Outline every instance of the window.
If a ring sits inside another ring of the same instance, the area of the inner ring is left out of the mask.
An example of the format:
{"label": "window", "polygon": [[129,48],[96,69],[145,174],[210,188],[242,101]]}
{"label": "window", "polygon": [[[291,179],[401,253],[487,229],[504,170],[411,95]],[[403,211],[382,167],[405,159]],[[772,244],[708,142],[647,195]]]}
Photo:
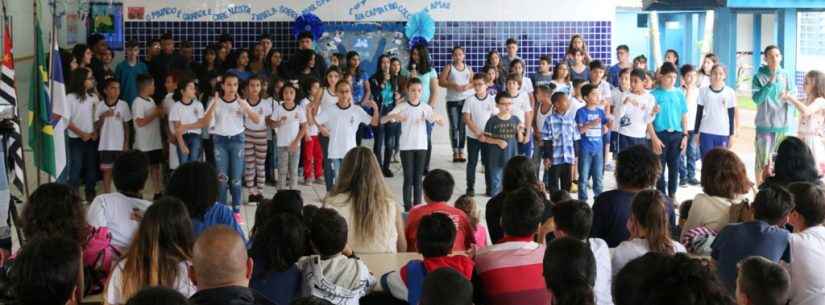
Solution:
{"label": "window", "polygon": [[801,71],[806,71],[811,70],[825,66],[825,11],[807,11],[805,12],[800,12],[798,16],[798,26],[797,30],[798,42],[798,48],[797,69]]}

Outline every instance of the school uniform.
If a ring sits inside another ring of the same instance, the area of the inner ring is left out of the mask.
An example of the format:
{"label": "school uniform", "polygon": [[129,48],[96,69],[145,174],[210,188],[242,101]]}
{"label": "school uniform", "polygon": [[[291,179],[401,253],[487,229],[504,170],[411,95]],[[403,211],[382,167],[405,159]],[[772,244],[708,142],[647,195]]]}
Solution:
{"label": "school uniform", "polygon": [[[487,123],[490,118],[498,113],[498,109],[495,105],[495,96],[488,94],[482,97],[475,95],[468,98],[465,102],[462,109],[462,114],[469,114],[476,127],[483,133]],[[474,193],[476,170],[480,154],[483,167],[486,162],[484,150],[485,144],[479,141],[476,135],[471,132],[467,136],[468,159],[466,170],[466,193]],[[490,184],[489,180],[485,179],[486,193],[491,193]]]}
{"label": "school uniform", "polygon": [[[174,104],[169,114],[169,118],[170,126],[174,126],[176,122],[183,125],[196,123],[205,116],[205,111],[201,102],[193,98],[188,104],[181,101]],[[185,154],[181,151],[179,143],[176,150],[180,164],[201,160],[201,155],[202,129],[190,129],[185,131],[182,137],[185,144],[189,150],[189,154]]]}
{"label": "school uniform", "polygon": [[303,108],[293,103],[293,107],[289,108],[284,103],[277,106],[273,109],[271,120],[282,123],[277,127],[276,138],[276,144],[279,162],[278,170],[279,174],[278,189],[295,189],[297,185],[298,169],[298,164],[300,156],[300,150],[290,151],[290,146],[299,134],[301,128],[306,122],[306,115]]}
{"label": "school uniform", "polygon": [[254,105],[250,105],[252,111],[258,114],[261,118],[260,122],[255,123],[250,120],[244,120],[244,129],[244,158],[245,168],[244,181],[250,195],[259,195],[263,193],[263,187],[265,183],[265,161],[267,150],[267,137],[269,130],[265,120],[272,114],[273,108],[273,103],[271,99],[259,99],[258,103]]}
{"label": "school uniform", "polygon": [[101,120],[104,113],[112,111],[113,115],[105,118],[101,126],[100,131],[98,148],[100,164],[100,169],[111,169],[119,156],[127,149],[128,143],[125,143],[125,137],[127,130],[124,125],[131,120],[131,113],[127,103],[121,100],[117,100],[112,106],[105,102],[101,102],[95,111],[95,121]]}
{"label": "school uniform", "polygon": [[433,121],[433,109],[428,105],[421,102],[415,105],[409,102],[393,110],[390,114],[397,113],[401,118],[401,134],[399,145],[404,176],[403,189],[403,198],[405,210],[409,211],[414,206],[422,203],[422,180],[426,158],[427,144],[428,140],[427,131],[427,123]]}
{"label": "school uniform", "polygon": [[[94,139],[86,141],[82,140],[79,135],[70,130],[67,130],[67,145],[69,156],[67,166],[69,177],[69,183],[72,187],[77,188],[83,183],[87,194],[94,194],[94,188],[98,178],[98,141]],[[68,114],[65,118],[72,124],[85,133],[89,133],[94,132],[94,118],[95,108],[99,102],[96,96],[90,95],[81,97],[76,94],[68,94],[66,101],[66,106],[68,110]],[[90,201],[93,198],[86,198]]]}
{"label": "school uniform", "polygon": [[239,212],[241,203],[242,181],[242,176],[244,169],[244,161],[243,154],[245,137],[244,133],[245,129],[244,122],[246,114],[241,107],[238,98],[228,101],[221,98],[212,101],[209,107],[216,107],[213,117],[210,123],[210,133],[213,137],[215,157],[219,178],[219,196],[218,201],[225,204],[229,202],[226,195],[231,194],[232,198],[231,204],[234,212]]}
{"label": "school uniform", "polygon": [[364,111],[362,107],[351,104],[345,108],[335,103],[335,105],[321,110],[316,118],[316,122],[329,130],[330,134],[328,142],[327,157],[329,160],[329,169],[325,169],[325,181],[328,190],[332,188],[336,174],[340,170],[341,162],[347,152],[356,146],[356,134],[360,124],[369,124],[372,118]]}

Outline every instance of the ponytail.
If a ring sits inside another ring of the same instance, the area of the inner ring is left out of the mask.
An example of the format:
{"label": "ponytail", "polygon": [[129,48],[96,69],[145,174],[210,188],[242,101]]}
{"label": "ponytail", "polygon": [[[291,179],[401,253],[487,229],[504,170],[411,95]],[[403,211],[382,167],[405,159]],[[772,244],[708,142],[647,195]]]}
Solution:
{"label": "ponytail", "polygon": [[637,193],[632,202],[632,214],[639,225],[647,231],[646,238],[650,252],[655,252],[670,255],[674,254],[672,242],[669,236],[669,223],[666,208],[666,199],[662,193],[656,190],[647,190]]}

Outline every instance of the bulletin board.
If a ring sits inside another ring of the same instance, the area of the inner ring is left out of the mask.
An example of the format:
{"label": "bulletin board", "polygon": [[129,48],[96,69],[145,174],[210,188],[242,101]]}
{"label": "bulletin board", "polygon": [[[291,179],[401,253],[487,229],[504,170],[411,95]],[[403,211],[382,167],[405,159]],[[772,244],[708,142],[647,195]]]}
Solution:
{"label": "bulletin board", "polygon": [[124,44],[124,35],[123,4],[112,2],[91,2],[89,6],[88,34],[97,33],[104,36],[109,47],[114,50],[123,50]]}
{"label": "bulletin board", "polygon": [[375,72],[378,58],[383,54],[399,58],[403,64],[408,63],[409,53],[408,41],[403,32],[403,23],[341,23],[339,24],[325,24],[323,34],[316,44],[316,51],[325,58],[328,62],[334,53],[345,54],[350,51],[355,51],[359,54],[361,62],[360,67],[367,75],[371,75]]}

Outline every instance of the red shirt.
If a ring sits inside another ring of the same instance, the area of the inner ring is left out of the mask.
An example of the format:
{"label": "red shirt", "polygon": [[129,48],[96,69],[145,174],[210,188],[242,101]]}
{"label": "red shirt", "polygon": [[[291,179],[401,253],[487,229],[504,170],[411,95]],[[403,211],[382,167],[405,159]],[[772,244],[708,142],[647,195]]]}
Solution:
{"label": "red shirt", "polygon": [[474,242],[474,232],[469,220],[464,212],[444,202],[435,202],[414,207],[408,214],[405,232],[408,248],[407,250],[411,252],[417,251],[416,239],[416,235],[419,223],[422,217],[435,213],[443,213],[450,217],[456,225],[456,236],[452,251],[463,251],[469,249]]}

